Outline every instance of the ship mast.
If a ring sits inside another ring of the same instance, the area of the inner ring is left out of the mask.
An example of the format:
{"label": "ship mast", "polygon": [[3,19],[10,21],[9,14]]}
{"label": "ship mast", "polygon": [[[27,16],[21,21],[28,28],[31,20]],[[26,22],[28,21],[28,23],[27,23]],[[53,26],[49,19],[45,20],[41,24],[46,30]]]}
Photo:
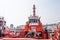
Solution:
{"label": "ship mast", "polygon": [[35,5],[33,5],[33,16],[35,16],[36,15],[35,10],[35,8],[36,10]]}

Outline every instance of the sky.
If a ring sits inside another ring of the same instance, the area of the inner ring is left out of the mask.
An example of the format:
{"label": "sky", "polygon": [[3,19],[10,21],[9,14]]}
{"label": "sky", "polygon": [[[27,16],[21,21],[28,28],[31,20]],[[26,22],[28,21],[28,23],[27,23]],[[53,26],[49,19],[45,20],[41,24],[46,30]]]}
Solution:
{"label": "sky", "polygon": [[40,19],[43,25],[44,24],[50,24],[60,22],[60,0],[0,0],[0,16],[6,17],[5,18],[6,21],[8,26],[11,24],[14,24],[16,26],[21,25],[25,25],[26,21],[28,21],[28,17],[33,14],[33,8],[32,10],[34,3],[36,7],[36,15],[37,15],[42,18],[40,18]]}

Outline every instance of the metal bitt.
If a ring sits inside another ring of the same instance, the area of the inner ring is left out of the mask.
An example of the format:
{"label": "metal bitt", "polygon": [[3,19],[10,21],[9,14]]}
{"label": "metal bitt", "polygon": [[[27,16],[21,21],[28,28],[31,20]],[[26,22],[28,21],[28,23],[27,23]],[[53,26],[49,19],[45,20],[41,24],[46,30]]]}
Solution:
{"label": "metal bitt", "polygon": [[35,5],[33,5],[33,16],[37,15],[35,13],[35,8],[36,10]]}

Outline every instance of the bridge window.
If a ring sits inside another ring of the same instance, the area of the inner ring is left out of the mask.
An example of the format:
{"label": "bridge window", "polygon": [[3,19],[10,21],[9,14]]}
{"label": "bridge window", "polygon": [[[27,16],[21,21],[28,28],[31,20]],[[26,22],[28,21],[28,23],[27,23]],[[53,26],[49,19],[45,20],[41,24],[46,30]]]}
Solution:
{"label": "bridge window", "polygon": [[37,23],[37,19],[29,19],[29,23]]}

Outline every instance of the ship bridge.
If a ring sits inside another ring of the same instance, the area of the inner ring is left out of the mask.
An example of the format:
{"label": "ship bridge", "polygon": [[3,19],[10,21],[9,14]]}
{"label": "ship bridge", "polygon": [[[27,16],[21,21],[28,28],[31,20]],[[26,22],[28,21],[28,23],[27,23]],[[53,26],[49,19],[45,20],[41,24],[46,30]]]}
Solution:
{"label": "ship bridge", "polygon": [[38,25],[38,24],[40,21],[40,17],[36,16],[35,8],[36,10],[35,5],[33,5],[33,16],[28,17],[30,25],[36,25],[34,26]]}

